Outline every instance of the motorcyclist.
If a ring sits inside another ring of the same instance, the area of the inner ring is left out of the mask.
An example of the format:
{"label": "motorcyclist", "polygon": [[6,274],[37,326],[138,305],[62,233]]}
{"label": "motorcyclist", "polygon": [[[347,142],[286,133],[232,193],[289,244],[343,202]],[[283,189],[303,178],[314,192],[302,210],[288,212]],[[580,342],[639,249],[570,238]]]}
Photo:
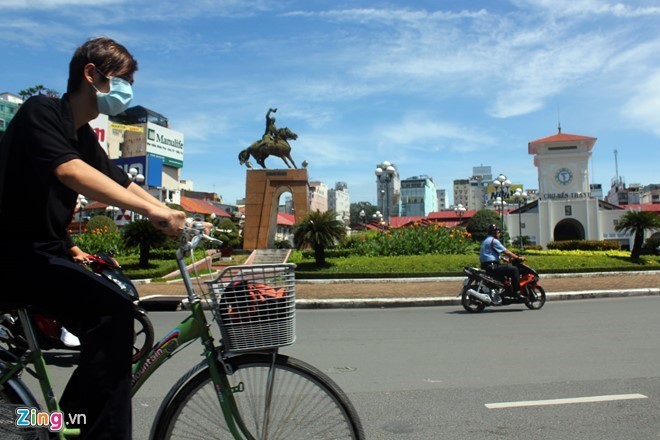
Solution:
{"label": "motorcyclist", "polygon": [[516,295],[520,289],[520,276],[518,268],[515,266],[500,262],[501,253],[513,259],[518,259],[524,262],[524,257],[518,256],[510,251],[501,243],[499,239],[501,231],[497,224],[490,224],[488,228],[488,235],[483,241],[480,248],[480,260],[481,268],[486,270],[488,274],[499,280],[504,280],[505,277],[510,279],[511,284],[512,294]]}

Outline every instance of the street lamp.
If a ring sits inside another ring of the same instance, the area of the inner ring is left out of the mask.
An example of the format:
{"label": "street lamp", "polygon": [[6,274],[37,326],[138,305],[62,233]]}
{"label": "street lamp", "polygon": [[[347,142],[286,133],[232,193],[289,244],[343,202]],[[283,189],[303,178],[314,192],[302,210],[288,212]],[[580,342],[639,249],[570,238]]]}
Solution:
{"label": "street lamp", "polygon": [[362,225],[364,226],[364,225],[366,221],[365,216],[366,218],[366,214],[363,208],[359,213],[359,218]]}
{"label": "street lamp", "polygon": [[380,164],[379,164],[375,170],[375,174],[379,183],[385,186],[385,204],[383,208],[385,212],[385,219],[389,228],[390,222],[390,217],[391,213],[390,202],[389,186],[393,176],[396,171],[395,167],[388,161],[384,161]]}
{"label": "street lamp", "polygon": [[105,208],[106,214],[106,215],[114,220],[115,220],[116,214],[120,209],[119,207],[109,205]]}
{"label": "street lamp", "polygon": [[82,232],[82,226],[84,210],[84,207],[89,203],[85,196],[81,194],[79,194],[77,198],[76,207],[79,212],[79,236]]}
{"label": "street lamp", "polygon": [[504,212],[507,205],[507,202],[503,200],[499,195],[493,202],[493,206],[494,206],[496,211],[498,211],[501,217],[501,226],[502,234],[504,234]]}
{"label": "street lamp", "polygon": [[501,228],[504,234],[504,210],[507,204],[508,203],[504,200],[510,197],[509,190],[511,182],[505,175],[501,174],[492,182],[495,187],[495,191],[493,195],[495,198],[493,205],[501,211]]}
{"label": "street lamp", "polygon": [[372,216],[374,222],[380,227],[383,220],[383,216],[381,212],[377,210]]}
{"label": "street lamp", "polygon": [[517,188],[513,194],[514,200],[518,206],[519,222],[519,226],[518,233],[519,231],[520,248],[521,252],[524,251],[524,243],[522,231],[521,210],[521,206],[525,206],[528,197],[527,193],[520,188]]}
{"label": "street lamp", "polygon": [[454,212],[458,215],[459,219],[459,225],[462,221],[462,217],[466,210],[466,209],[463,205],[459,203],[458,205],[454,207]]}
{"label": "street lamp", "polygon": [[[135,168],[130,168],[127,174],[129,178],[132,182],[135,182],[141,186],[145,179],[145,177],[143,174],[139,173],[137,169]],[[134,213],[131,209],[131,221],[135,220],[134,219]]]}

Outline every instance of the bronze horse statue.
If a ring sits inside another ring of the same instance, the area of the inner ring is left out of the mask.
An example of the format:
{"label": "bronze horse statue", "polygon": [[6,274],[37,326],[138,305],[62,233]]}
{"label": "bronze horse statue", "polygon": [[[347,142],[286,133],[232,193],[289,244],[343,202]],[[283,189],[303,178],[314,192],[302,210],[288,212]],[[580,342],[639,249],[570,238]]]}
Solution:
{"label": "bronze horse statue", "polygon": [[270,156],[276,156],[281,158],[289,168],[297,168],[290,154],[291,148],[287,140],[297,140],[297,134],[291,131],[288,127],[277,129],[275,141],[271,140],[269,135],[266,135],[261,139],[252,143],[249,147],[239,153],[239,161],[241,165],[245,164],[249,169],[253,166],[248,160],[251,155],[262,168],[267,168],[265,164],[265,159]]}

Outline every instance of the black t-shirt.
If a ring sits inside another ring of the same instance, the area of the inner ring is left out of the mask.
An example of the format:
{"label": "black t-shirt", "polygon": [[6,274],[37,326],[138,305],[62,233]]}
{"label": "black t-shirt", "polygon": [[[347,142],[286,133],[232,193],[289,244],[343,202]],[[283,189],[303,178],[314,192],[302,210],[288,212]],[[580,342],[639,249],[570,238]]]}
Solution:
{"label": "black t-shirt", "polygon": [[60,164],[79,158],[126,188],[130,184],[130,180],[124,171],[113,163],[99,144],[96,135],[87,123],[76,131],[68,98],[66,94],[62,99],[37,96],[30,98],[21,106],[9,125],[0,143],[0,189],[0,228],[6,239],[22,241],[43,242],[66,239],[66,229],[70,223],[75,209],[78,194],[59,181],[53,173]]}

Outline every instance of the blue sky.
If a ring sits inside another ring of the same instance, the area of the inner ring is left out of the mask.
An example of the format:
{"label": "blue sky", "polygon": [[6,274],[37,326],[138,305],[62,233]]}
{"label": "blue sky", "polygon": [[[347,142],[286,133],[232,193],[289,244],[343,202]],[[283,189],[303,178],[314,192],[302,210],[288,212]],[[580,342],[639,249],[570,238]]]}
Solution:
{"label": "blue sky", "polygon": [[[0,0],[0,45],[4,59],[0,79],[0,92],[14,92],[39,84],[63,92],[66,86],[68,63],[75,48],[90,37],[106,35],[126,45],[138,60],[134,102],[168,116],[172,128],[185,134],[184,179],[193,180],[196,190],[218,192],[228,204],[244,196],[245,168],[240,166],[236,155],[263,134],[266,110],[277,107],[277,127],[287,126],[300,136],[292,144],[292,156],[298,165],[308,160],[310,179],[324,181],[331,188],[338,180],[347,182],[352,201],[376,201],[375,166],[386,159],[396,164],[402,178],[426,174],[451,194],[452,180],[470,177],[473,166],[490,165],[495,175],[502,173],[526,188],[538,188],[537,170],[527,152],[527,142],[555,134],[560,120],[563,133],[597,137],[590,168],[591,180],[607,189],[615,173],[614,149],[618,149],[618,172],[629,183],[660,183],[660,6],[656,0],[615,1],[583,0],[437,1],[413,0],[365,1],[111,0]],[[267,159],[270,168],[285,167],[279,158]]]}

